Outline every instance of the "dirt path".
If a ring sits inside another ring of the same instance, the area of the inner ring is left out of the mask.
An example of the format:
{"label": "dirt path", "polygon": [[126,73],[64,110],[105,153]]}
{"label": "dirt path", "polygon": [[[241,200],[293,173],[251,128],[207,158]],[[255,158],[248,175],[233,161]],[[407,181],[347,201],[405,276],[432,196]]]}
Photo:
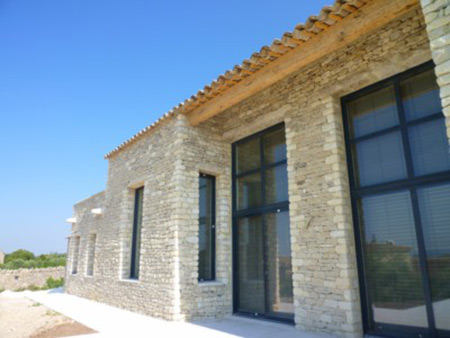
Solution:
{"label": "dirt path", "polygon": [[0,337],[5,338],[51,338],[93,333],[96,332],[38,303],[32,301],[26,298],[19,293],[5,291],[0,294]]}

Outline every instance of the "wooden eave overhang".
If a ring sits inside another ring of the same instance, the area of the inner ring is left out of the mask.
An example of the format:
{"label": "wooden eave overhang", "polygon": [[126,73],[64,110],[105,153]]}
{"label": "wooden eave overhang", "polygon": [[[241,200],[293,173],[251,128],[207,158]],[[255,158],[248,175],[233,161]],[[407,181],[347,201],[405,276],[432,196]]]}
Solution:
{"label": "wooden eave overhang", "polygon": [[310,16],[305,23],[297,25],[292,32],[285,33],[282,38],[274,41],[271,46],[264,46],[241,64],[226,72],[190,98],[181,103],[152,124],[148,126],[107,154],[104,158],[108,158],[145,135],[166,119],[177,114],[185,114],[192,125],[197,125],[211,118],[245,99],[277,82],[283,78],[320,58],[329,54],[351,43],[362,36],[381,27],[419,5],[419,0],[335,0],[334,5],[324,7],[318,16]]}

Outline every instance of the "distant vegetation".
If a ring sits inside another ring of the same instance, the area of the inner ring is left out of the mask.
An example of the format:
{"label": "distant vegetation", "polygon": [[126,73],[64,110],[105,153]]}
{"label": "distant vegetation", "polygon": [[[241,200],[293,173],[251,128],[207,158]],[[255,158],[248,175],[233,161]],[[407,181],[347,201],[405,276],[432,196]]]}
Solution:
{"label": "distant vegetation", "polygon": [[21,249],[13,252],[9,254],[5,255],[5,259],[4,264],[0,264],[0,269],[11,269],[11,270],[23,268],[41,268],[54,267],[65,266],[66,262],[66,254],[53,253],[36,256],[31,252],[26,250]]}
{"label": "distant vegetation", "polygon": [[[45,290],[61,287],[64,285],[64,278],[54,279],[50,276],[46,281],[45,285],[41,287],[35,286],[37,285],[32,284],[25,288],[20,288],[13,291],[21,291],[28,290],[32,291]],[[0,289],[0,293],[5,290]]]}

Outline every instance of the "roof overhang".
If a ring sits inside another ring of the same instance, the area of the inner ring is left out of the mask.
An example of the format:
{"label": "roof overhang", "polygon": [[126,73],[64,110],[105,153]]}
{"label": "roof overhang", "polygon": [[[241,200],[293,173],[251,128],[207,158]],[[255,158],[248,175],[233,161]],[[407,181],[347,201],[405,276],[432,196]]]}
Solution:
{"label": "roof overhang", "polygon": [[191,124],[195,126],[217,115],[245,99],[277,82],[285,77],[320,58],[330,54],[342,48],[356,40],[360,37],[385,25],[396,18],[401,16],[416,6],[420,5],[418,0],[364,0],[365,4],[358,8],[354,8],[353,12],[330,26],[321,25],[322,31],[314,35],[309,39],[288,50],[274,61],[268,63],[254,74],[239,81],[219,95],[198,106],[191,109],[186,109],[182,112],[187,115]]}
{"label": "roof overhang", "polygon": [[251,57],[224,74],[193,96],[181,103],[152,124],[142,130],[107,154],[104,158],[109,158],[121,150],[144,136],[170,117],[179,114],[186,115],[191,125],[195,126],[215,116],[260,91],[266,88],[305,66],[350,44],[359,38],[385,25],[415,8],[420,6],[419,0],[335,0],[333,6],[324,7],[318,16],[310,16],[305,24],[297,25],[293,31],[284,34],[281,40],[275,40],[270,47],[264,46],[259,53],[254,53]]}

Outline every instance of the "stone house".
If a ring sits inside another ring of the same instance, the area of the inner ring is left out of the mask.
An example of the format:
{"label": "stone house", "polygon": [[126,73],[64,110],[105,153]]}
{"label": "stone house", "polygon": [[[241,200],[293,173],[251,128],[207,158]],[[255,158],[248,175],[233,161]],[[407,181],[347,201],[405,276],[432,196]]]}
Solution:
{"label": "stone house", "polygon": [[233,314],[294,324],[298,329],[359,338],[365,334],[400,337],[448,337],[450,333],[450,184],[450,0],[338,0],[268,47],[265,47],[106,155],[109,162],[107,189],[75,205],[68,251],[65,292],[168,320],[192,320]]}
{"label": "stone house", "polygon": [[5,257],[5,253],[4,252],[0,250],[0,264],[3,264],[4,262]]}

